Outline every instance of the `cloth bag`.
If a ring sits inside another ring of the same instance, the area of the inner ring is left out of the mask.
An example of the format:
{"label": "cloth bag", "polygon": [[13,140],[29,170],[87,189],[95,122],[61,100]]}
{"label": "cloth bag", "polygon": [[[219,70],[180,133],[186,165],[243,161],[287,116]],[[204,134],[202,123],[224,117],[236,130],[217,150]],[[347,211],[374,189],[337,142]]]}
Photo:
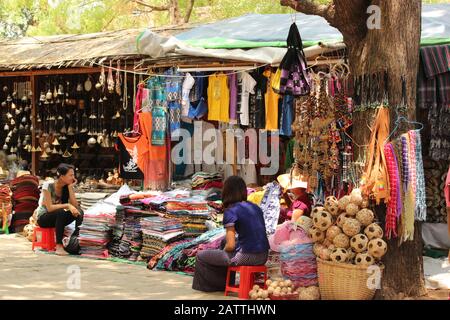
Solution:
{"label": "cloth bag", "polygon": [[287,52],[283,58],[272,82],[271,83],[273,90],[280,94],[299,96],[310,94],[310,85],[306,59],[303,49],[301,37],[298,29],[296,23],[293,23],[290,28],[287,40]]}

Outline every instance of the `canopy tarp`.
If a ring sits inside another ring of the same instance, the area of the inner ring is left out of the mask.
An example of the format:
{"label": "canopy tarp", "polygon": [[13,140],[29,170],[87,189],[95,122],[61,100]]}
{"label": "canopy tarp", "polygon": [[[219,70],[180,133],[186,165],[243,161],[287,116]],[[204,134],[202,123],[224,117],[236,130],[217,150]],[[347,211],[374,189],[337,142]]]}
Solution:
{"label": "canopy tarp", "polygon": [[[203,25],[177,35],[177,39],[193,46],[212,49],[223,49],[271,47],[285,47],[287,35],[294,16],[300,32],[305,47],[319,43],[342,42],[342,34],[335,28],[330,26],[323,17],[299,13],[294,15],[288,14],[251,14]],[[450,4],[424,4],[422,8],[422,22],[421,45],[433,45],[450,43]]]}

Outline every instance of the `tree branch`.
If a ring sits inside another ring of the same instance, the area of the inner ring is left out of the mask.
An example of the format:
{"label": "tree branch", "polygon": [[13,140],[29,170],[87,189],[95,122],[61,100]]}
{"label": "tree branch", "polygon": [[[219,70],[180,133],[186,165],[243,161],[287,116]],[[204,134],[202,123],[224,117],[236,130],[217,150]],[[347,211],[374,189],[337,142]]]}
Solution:
{"label": "tree branch", "polygon": [[193,10],[195,0],[190,0],[188,3],[186,10],[186,13],[184,17],[184,23],[188,23]]}
{"label": "tree branch", "polygon": [[137,4],[144,6],[151,9],[153,11],[166,11],[170,9],[170,6],[167,4],[162,6],[158,6],[152,5],[142,1],[138,0],[131,0]]}
{"label": "tree branch", "polygon": [[320,16],[324,18],[330,22],[334,19],[334,8],[331,4],[329,5],[324,5],[318,4],[310,0],[280,0],[280,4],[283,6],[288,6],[299,12],[301,12],[310,15],[316,15]]}

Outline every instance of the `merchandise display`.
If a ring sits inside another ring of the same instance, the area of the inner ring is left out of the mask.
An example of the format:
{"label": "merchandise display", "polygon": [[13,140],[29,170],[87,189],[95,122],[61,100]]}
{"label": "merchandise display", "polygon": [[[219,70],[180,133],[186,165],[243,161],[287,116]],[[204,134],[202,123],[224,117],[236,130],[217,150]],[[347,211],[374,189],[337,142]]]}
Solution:
{"label": "merchandise display", "polygon": [[[371,265],[380,262],[381,258],[387,253],[387,243],[382,239],[384,234],[382,229],[374,220],[374,214],[372,210],[360,206],[364,199],[361,193],[360,189],[354,189],[351,194],[338,200],[339,206],[339,210],[337,218],[329,213],[322,207],[317,207],[313,209],[313,226],[310,230],[310,235],[314,242],[314,254],[322,260],[359,265]],[[337,200],[333,197],[328,197],[326,202],[334,202]]]}

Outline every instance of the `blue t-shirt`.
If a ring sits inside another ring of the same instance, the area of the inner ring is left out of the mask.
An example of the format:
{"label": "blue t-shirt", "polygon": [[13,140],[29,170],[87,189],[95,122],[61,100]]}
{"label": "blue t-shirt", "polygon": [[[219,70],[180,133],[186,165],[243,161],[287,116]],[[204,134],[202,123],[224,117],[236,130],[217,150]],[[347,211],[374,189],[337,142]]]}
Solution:
{"label": "blue t-shirt", "polygon": [[269,251],[269,244],[266,233],[265,221],[264,220],[263,213],[260,207],[250,202],[245,201],[237,203],[225,210],[223,222],[224,227],[229,227],[234,226],[238,235],[238,241],[240,249],[243,253],[263,253]]}

